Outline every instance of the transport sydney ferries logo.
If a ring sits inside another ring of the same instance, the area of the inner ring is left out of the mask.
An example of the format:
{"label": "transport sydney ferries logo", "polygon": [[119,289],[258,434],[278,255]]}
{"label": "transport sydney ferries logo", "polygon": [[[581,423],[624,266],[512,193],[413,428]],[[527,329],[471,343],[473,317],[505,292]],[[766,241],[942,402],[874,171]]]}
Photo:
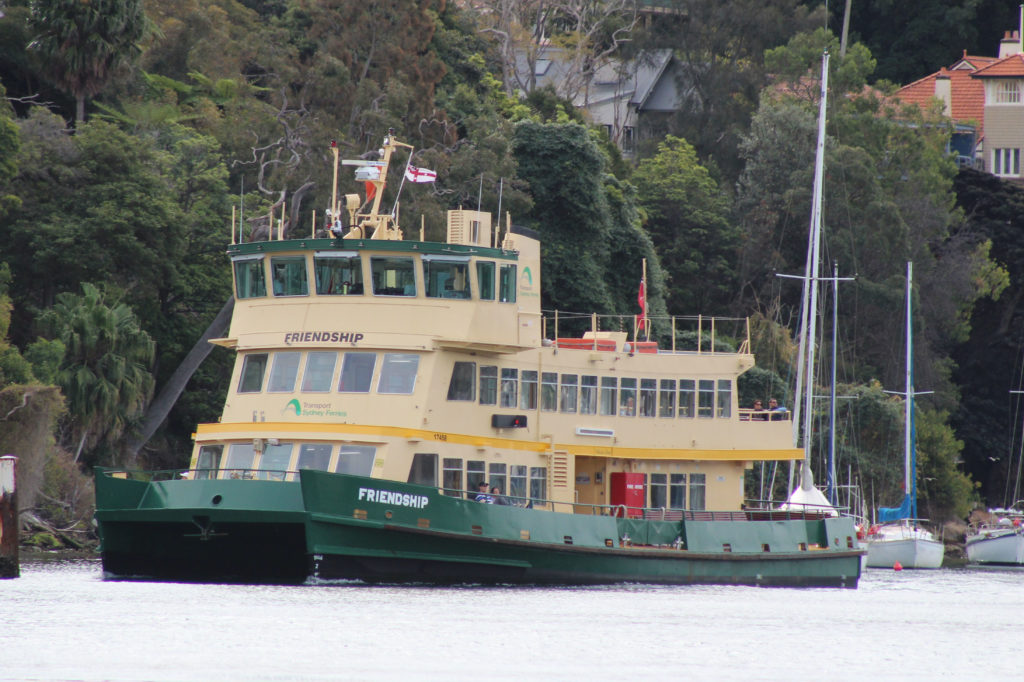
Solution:
{"label": "transport sydney ferries logo", "polygon": [[531,268],[527,265],[523,270],[519,278],[519,288],[521,296],[530,297],[538,297],[539,295],[534,286]]}
{"label": "transport sydney ferries logo", "polygon": [[343,417],[347,416],[347,412],[334,409],[331,403],[321,403],[301,402],[296,399],[292,399],[287,402],[282,410],[283,415],[293,414],[295,416],[316,416]]}

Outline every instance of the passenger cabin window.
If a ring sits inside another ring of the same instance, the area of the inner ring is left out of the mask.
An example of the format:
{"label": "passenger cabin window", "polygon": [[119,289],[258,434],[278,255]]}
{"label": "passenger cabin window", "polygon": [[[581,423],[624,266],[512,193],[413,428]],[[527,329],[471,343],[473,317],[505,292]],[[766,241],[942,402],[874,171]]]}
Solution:
{"label": "passenger cabin window", "polygon": [[301,387],[302,392],[329,392],[331,389],[333,376],[337,360],[337,352],[308,352]]}
{"label": "passenger cabin window", "polygon": [[619,412],[620,416],[627,416],[632,417],[636,415],[637,380],[634,378],[622,378],[620,389]]}
{"label": "passenger cabin window", "polygon": [[705,483],[706,475],[702,473],[698,474],[695,473],[690,475],[689,494],[689,509],[698,511],[706,509],[706,487]]}
{"label": "passenger cabin window", "polygon": [[314,274],[316,286],[316,294],[321,295],[360,295],[364,293],[362,268],[360,258],[355,254],[344,252],[320,252],[314,256]]}
{"label": "passenger cabin window", "polygon": [[501,368],[500,407],[515,408],[517,405],[518,370],[514,368]]}
{"label": "passenger cabin window", "polygon": [[657,380],[653,379],[640,379],[639,417],[654,417],[656,413]]}
{"label": "passenger cabin window", "polygon": [[597,376],[591,376],[585,375],[581,377],[580,400],[580,414],[589,415],[597,414],[598,397],[597,380]]}
{"label": "passenger cabin window", "polygon": [[445,495],[456,497],[462,497],[463,485],[462,487],[463,461],[461,458],[443,458],[442,485]]}
{"label": "passenger cabin window", "polygon": [[714,380],[710,380],[700,379],[698,385],[698,411],[697,413],[699,418],[709,418],[713,417],[714,403]]}
{"label": "passenger cabin window", "polygon": [[542,501],[547,499],[547,491],[546,487],[547,477],[547,467],[530,467],[530,498],[534,501]]}
{"label": "passenger cabin window", "polygon": [[520,409],[529,410],[534,410],[537,408],[538,372],[534,370],[522,370],[521,376]]}
{"label": "passenger cabin window", "polygon": [[679,418],[693,418],[695,415],[695,381],[690,379],[684,379],[679,381]]}
{"label": "passenger cabin window", "polygon": [[545,372],[541,374],[541,411],[557,411],[557,398],[558,374],[553,372]]}
{"label": "passenger cabin window", "polygon": [[562,374],[560,383],[559,408],[561,412],[568,413],[575,413],[577,410],[578,394],[578,376],[574,375]]}
{"label": "passenger cabin window", "polygon": [[203,479],[212,479],[217,477],[218,466],[223,452],[223,445],[210,445],[201,447],[197,458],[195,478],[198,480]]}
{"label": "passenger cabin window", "polygon": [[413,259],[402,257],[371,257],[371,274],[374,295],[393,296],[416,296],[416,285]]}
{"label": "passenger cabin window", "polygon": [[510,468],[510,485],[508,490],[508,494],[512,502],[516,504],[522,505],[526,504],[528,492],[528,467],[524,465],[512,465]]}
{"label": "passenger cabin window", "polygon": [[262,387],[267,365],[268,357],[267,353],[251,353],[245,355],[237,393],[254,393],[262,391]]}
{"label": "passenger cabin window", "polygon": [[508,491],[507,480],[507,465],[504,463],[489,463],[488,481],[489,487],[498,487],[502,495],[507,495]]}
{"label": "passenger cabin window", "polygon": [[436,298],[470,299],[469,267],[468,259],[452,259],[436,256],[423,256],[422,261],[426,296]]}
{"label": "passenger cabin window", "polygon": [[281,481],[285,480],[293,448],[293,443],[281,443],[276,445],[270,444],[265,444],[263,453],[260,459],[258,478],[262,480],[272,480]]}
{"label": "passenger cabin window", "polygon": [[478,284],[479,290],[479,298],[482,300],[494,300],[495,296],[495,263],[490,261],[479,261],[476,263]]}
{"label": "passenger cabin window", "polygon": [[668,418],[675,418],[676,380],[663,379],[660,381],[659,398],[659,417]]}
{"label": "passenger cabin window", "polygon": [[669,507],[673,509],[686,509],[686,474],[678,473],[671,473],[669,483]]}
{"label": "passenger cabin window", "polygon": [[466,468],[466,487],[469,499],[474,499],[478,491],[479,484],[486,482],[486,465],[484,461],[480,461],[468,460]]}
{"label": "passenger cabin window", "polygon": [[479,386],[480,404],[485,405],[497,405],[497,366],[481,366],[480,371]]}
{"label": "passenger cabin window", "polygon": [[308,469],[324,471],[328,471],[332,452],[332,445],[323,443],[316,443],[312,444],[304,444],[300,445],[299,454],[297,462],[297,469]]}
{"label": "passenger cabin window", "polygon": [[415,453],[413,459],[407,481],[409,483],[433,487],[437,487],[437,467],[438,455],[435,453]]}
{"label": "passenger cabin window", "polygon": [[500,282],[499,291],[499,301],[506,302],[512,303],[516,302],[517,288],[517,276],[516,274],[517,268],[515,264],[505,264],[500,266],[500,273],[499,278]]}
{"label": "passenger cabin window", "polygon": [[447,400],[452,401],[474,401],[476,398],[475,390],[476,386],[476,363],[459,361],[454,363],[453,369],[448,390]]}
{"label": "passenger cabin window", "polygon": [[418,354],[385,354],[383,360],[377,389],[378,393],[389,394],[410,394],[414,391],[419,359]]}
{"label": "passenger cabin window", "polygon": [[717,401],[717,417],[722,418],[729,418],[731,415],[731,380],[725,379],[718,380]]}
{"label": "passenger cabin window", "polygon": [[290,392],[294,390],[301,354],[297,352],[276,352],[274,357],[267,388],[268,392]]}
{"label": "passenger cabin window", "polygon": [[262,256],[235,258],[234,265],[236,292],[236,298],[241,299],[267,296],[263,260]]}
{"label": "passenger cabin window", "polygon": [[376,357],[376,353],[350,352],[344,354],[342,369],[338,387],[339,392],[369,393],[371,386],[371,382],[374,370]]}
{"label": "passenger cabin window", "polygon": [[600,404],[600,415],[605,416],[612,416],[616,414],[616,403],[617,381],[616,377],[601,377]]}
{"label": "passenger cabin window", "polygon": [[253,443],[251,441],[243,443],[237,443],[230,445],[223,472],[225,477],[234,479],[243,478],[250,478],[255,454]]}
{"label": "passenger cabin window", "polygon": [[667,483],[667,474],[659,473],[652,473],[649,477],[650,505],[654,509],[668,508]]}
{"label": "passenger cabin window", "polygon": [[334,468],[335,473],[363,476],[371,476],[376,448],[377,447],[360,445],[344,444],[340,448],[337,462]]}
{"label": "passenger cabin window", "polygon": [[306,260],[303,256],[295,257],[277,257],[271,258],[271,276],[273,287],[274,296],[304,296],[309,294],[307,277]]}

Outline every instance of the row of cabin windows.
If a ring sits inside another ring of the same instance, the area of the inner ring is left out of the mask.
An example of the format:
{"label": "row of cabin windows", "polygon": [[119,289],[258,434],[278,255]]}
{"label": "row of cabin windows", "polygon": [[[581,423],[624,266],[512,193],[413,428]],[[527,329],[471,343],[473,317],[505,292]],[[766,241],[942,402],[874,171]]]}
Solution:
{"label": "row of cabin windows", "polygon": [[[496,486],[512,503],[541,502],[547,499],[547,467],[538,467],[494,462],[488,463],[481,460],[467,460],[444,457],[442,464],[442,487],[446,495],[460,497],[464,494],[470,499],[474,499],[480,483],[486,483],[489,489]],[[423,455],[417,454],[416,457],[434,457],[436,463],[436,455]],[[409,482],[422,482],[412,480],[412,473]]]}
{"label": "row of cabin windows", "polygon": [[651,508],[706,510],[706,475],[701,473],[686,474],[682,473],[653,473],[648,475],[649,504]]}
{"label": "row of cabin windows", "polygon": [[[494,261],[477,260],[475,264],[475,281],[471,281],[469,257],[424,255],[418,259],[421,267],[417,278],[416,258],[409,256],[373,256],[369,258],[370,291],[377,296],[415,296],[419,293],[432,298],[495,300],[512,303],[516,302],[517,266],[511,263],[497,265]],[[353,252],[319,252],[313,256],[313,281],[316,294],[322,296],[346,296],[365,295],[363,258]],[[275,256],[269,258],[271,290],[276,297],[309,296],[310,290],[306,256]],[[234,261],[236,297],[242,299],[267,296],[266,258],[262,255],[237,257]]]}
{"label": "row of cabin windows", "polygon": [[[237,393],[277,392],[284,393],[294,392],[298,383],[300,391],[306,393],[327,393],[333,390],[345,393],[370,393],[377,366],[377,352],[344,352],[339,364],[339,353],[334,351],[284,351],[272,353],[247,353],[244,357]],[[410,394],[414,391],[420,355],[404,353],[384,353],[377,373],[377,392],[387,394]],[[302,369],[300,382],[300,365]]]}
{"label": "row of cabin windows", "polygon": [[478,368],[475,362],[459,361],[454,363],[447,396],[448,401],[466,401],[517,409],[544,411],[609,416],[684,418],[730,418],[732,403],[732,379],[660,379],[568,374],[483,365]]}
{"label": "row of cabin windows", "polygon": [[368,445],[344,444],[337,446],[327,443],[264,443],[260,452],[252,441],[229,444],[226,451],[223,444],[201,446],[196,464],[196,479],[229,478],[241,478],[265,480],[296,480],[296,470],[311,469],[363,476],[371,475],[377,447]]}

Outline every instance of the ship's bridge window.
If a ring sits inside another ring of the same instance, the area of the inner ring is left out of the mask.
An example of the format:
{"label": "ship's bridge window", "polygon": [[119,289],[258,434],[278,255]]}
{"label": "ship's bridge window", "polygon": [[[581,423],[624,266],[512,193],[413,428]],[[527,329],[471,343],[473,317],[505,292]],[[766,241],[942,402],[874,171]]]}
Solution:
{"label": "ship's bridge window", "polygon": [[690,474],[689,497],[689,508],[692,510],[706,510],[706,474],[701,473]]}
{"label": "ship's bridge window", "polygon": [[476,398],[475,392],[476,384],[476,363],[472,362],[457,361],[454,364],[447,395],[447,400],[452,401],[474,401]]}
{"label": "ship's bridge window", "polygon": [[657,380],[644,378],[640,380],[639,416],[644,417],[654,417],[656,413],[656,408]]}
{"label": "ship's bridge window", "polygon": [[375,365],[376,353],[354,352],[346,352],[344,356],[341,374],[338,387],[338,392],[353,392],[368,393],[371,387],[371,383]]}
{"label": "ship's bridge window", "polygon": [[308,352],[301,387],[302,392],[330,392],[334,372],[337,362],[337,352]]}
{"label": "ship's bridge window", "polygon": [[659,402],[659,417],[675,418],[675,413],[676,381],[669,379],[660,379]]}
{"label": "ship's bridge window", "polygon": [[558,374],[554,372],[543,372],[541,375],[541,410],[552,412],[557,410],[557,398]]}
{"label": "ship's bridge window", "polygon": [[371,271],[373,290],[374,295],[393,296],[416,296],[416,283],[413,258],[405,257],[371,257]]}
{"label": "ship's bridge window", "polygon": [[695,416],[695,398],[696,394],[695,387],[695,381],[691,379],[681,379],[679,383],[678,404],[679,402],[679,418],[691,418]]}
{"label": "ship's bridge window", "polygon": [[477,261],[476,265],[479,294],[480,300],[494,300],[495,296],[495,263],[491,261]]}
{"label": "ship's bridge window", "polygon": [[274,354],[274,358],[267,387],[268,392],[292,392],[294,389],[301,356],[301,352],[279,352]]}
{"label": "ship's bridge window", "polygon": [[385,354],[383,360],[377,389],[379,393],[392,394],[410,394],[414,391],[419,359],[418,354]]}
{"label": "ship's bridge window", "polygon": [[197,480],[204,479],[211,479],[217,477],[217,471],[223,450],[223,444],[201,446],[198,457],[197,456],[195,477]]}
{"label": "ship's bridge window", "polygon": [[479,402],[483,405],[497,405],[497,366],[480,366],[479,389]]}
{"label": "ship's bridge window", "polygon": [[343,444],[340,448],[337,461],[334,468],[335,473],[365,476],[371,476],[376,451],[376,447],[363,445]]}
{"label": "ship's bridge window", "polygon": [[502,302],[515,303],[517,294],[517,266],[514,264],[504,264],[500,266],[499,282],[499,300]]}
{"label": "ship's bridge window", "polygon": [[437,485],[437,465],[438,455],[435,453],[415,453],[412,462],[407,482],[412,484],[416,484],[434,487]]}
{"label": "ship's bridge window", "polygon": [[240,379],[238,389],[238,393],[257,393],[261,391],[266,370],[268,358],[268,354],[264,353],[250,353],[245,355]]}
{"label": "ship's bridge window", "polygon": [[222,474],[224,477],[236,479],[241,478],[250,478],[255,454],[255,450],[251,441],[248,442],[231,444],[228,451]]}
{"label": "ship's bridge window", "polygon": [[524,370],[521,372],[520,399],[520,409],[529,410],[534,410],[537,408],[538,388],[538,372],[534,370]]}
{"label": "ship's bridge window", "polygon": [[266,443],[257,468],[261,469],[258,477],[263,480],[274,480],[281,481],[285,480],[293,448],[293,443],[281,443],[275,444]]}
{"label": "ship's bridge window", "polygon": [[426,297],[443,298],[470,299],[469,264],[468,257],[424,255],[422,261]]}
{"label": "ship's bridge window", "polygon": [[332,445],[325,443],[306,443],[300,445],[299,454],[297,462],[297,469],[308,469],[324,471],[328,471],[332,452]]}
{"label": "ship's bridge window", "polygon": [[729,418],[731,415],[731,388],[732,382],[728,379],[719,379],[717,389],[717,416],[720,418]]}
{"label": "ship's bridge window", "polygon": [[288,257],[277,257],[271,258],[271,275],[273,286],[273,292],[275,296],[304,296],[309,294],[307,277],[306,260],[304,256],[292,256]]}
{"label": "ship's bridge window", "polygon": [[714,407],[714,396],[715,392],[714,388],[715,382],[711,380],[700,379],[698,383],[698,409],[697,414],[699,418],[709,418],[713,417]]}
{"label": "ship's bridge window", "polygon": [[364,293],[362,268],[360,258],[356,252],[342,251],[317,251],[314,256],[314,274],[316,286],[316,294],[321,295],[360,295]]}
{"label": "ship's bridge window", "polygon": [[262,254],[233,257],[236,291],[236,298],[241,299],[267,296],[263,259]]}
{"label": "ship's bridge window", "polygon": [[636,416],[636,408],[637,378],[622,378],[620,388],[619,411],[620,416],[627,416],[631,417]]}
{"label": "ship's bridge window", "polygon": [[580,398],[580,414],[589,415],[597,414],[598,397],[597,380],[597,376],[585,375],[581,377]]}

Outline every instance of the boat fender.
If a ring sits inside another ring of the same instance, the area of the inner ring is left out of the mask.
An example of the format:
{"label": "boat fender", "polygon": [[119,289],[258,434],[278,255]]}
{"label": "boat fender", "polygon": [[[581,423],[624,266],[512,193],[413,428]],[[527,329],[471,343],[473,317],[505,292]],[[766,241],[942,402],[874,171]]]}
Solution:
{"label": "boat fender", "polygon": [[899,561],[896,561],[893,566],[893,570],[896,571],[901,571],[904,569]]}

